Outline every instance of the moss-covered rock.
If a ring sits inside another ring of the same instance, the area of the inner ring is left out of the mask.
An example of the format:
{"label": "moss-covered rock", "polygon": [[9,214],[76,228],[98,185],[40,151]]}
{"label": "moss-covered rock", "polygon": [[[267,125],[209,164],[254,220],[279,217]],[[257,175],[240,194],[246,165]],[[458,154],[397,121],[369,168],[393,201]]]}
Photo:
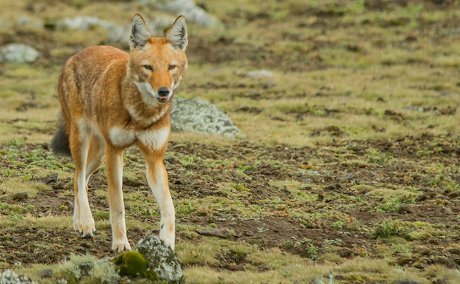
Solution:
{"label": "moss-covered rock", "polygon": [[138,276],[142,277],[146,277],[147,273],[148,263],[144,256],[138,252],[134,251],[130,251],[120,254],[115,260],[115,264],[118,272],[121,276],[138,277]]}
{"label": "moss-covered rock", "polygon": [[170,247],[165,245],[157,236],[149,235],[142,239],[137,245],[138,251],[148,260],[148,272],[152,273],[148,277],[158,276],[159,281],[162,283],[184,283],[184,276],[179,259],[175,256],[174,252]]}

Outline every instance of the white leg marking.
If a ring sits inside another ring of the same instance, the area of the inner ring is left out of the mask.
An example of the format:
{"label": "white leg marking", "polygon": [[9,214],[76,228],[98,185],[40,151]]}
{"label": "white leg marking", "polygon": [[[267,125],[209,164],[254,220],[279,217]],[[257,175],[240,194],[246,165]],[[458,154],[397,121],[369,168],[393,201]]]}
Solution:
{"label": "white leg marking", "polygon": [[77,200],[77,196],[75,196],[74,199],[74,204],[73,221],[73,229],[78,232],[79,231],[79,227],[77,225],[79,222],[79,210]]}
{"label": "white leg marking", "polygon": [[173,202],[169,191],[168,180],[164,178],[166,177],[166,170],[163,163],[158,163],[154,166],[153,173],[150,170],[149,166],[147,166],[147,177],[148,183],[159,206],[161,216],[160,231],[160,239],[164,241],[166,245],[170,246],[174,251],[175,243],[175,212]]}

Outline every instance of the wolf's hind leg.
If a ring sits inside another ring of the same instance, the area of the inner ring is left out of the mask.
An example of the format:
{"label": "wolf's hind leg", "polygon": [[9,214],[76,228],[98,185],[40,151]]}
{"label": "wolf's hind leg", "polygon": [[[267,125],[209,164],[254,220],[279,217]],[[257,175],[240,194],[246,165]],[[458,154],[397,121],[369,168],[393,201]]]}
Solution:
{"label": "wolf's hind leg", "polygon": [[125,215],[122,187],[123,163],[123,151],[112,147],[106,144],[105,151],[105,157],[108,188],[108,198],[110,210],[110,219],[112,230],[112,250],[117,251],[132,250],[128,241],[126,232]]}
{"label": "wolf's hind leg", "polygon": [[91,212],[88,199],[87,188],[87,166],[88,154],[90,139],[90,130],[87,124],[81,119],[78,122],[70,126],[70,147],[75,166],[74,194],[75,198],[74,204],[73,227],[77,231],[83,236],[92,236],[95,230],[95,224]]}

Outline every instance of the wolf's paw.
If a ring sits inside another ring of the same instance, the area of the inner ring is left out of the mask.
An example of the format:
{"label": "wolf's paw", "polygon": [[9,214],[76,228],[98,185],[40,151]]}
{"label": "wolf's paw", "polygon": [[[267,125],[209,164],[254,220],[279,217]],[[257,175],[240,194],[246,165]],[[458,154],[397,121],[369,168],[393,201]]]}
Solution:
{"label": "wolf's paw", "polygon": [[159,237],[167,246],[171,247],[172,250],[174,250],[175,244],[175,229],[174,220],[167,225],[162,225],[161,228],[160,232]]}
{"label": "wolf's paw", "polygon": [[82,218],[81,217],[77,219],[79,220],[74,220],[73,226],[75,231],[76,231],[83,237],[92,237],[95,231],[96,232],[94,219],[92,217]]}
{"label": "wolf's paw", "polygon": [[131,249],[130,245],[127,239],[123,239],[125,240],[116,241],[115,239],[112,243],[112,251],[119,252],[126,251],[130,251]]}
{"label": "wolf's paw", "polygon": [[164,244],[168,246],[174,251],[175,245],[175,239],[174,234],[169,233],[165,234],[162,231],[159,236],[160,238],[164,243]]}

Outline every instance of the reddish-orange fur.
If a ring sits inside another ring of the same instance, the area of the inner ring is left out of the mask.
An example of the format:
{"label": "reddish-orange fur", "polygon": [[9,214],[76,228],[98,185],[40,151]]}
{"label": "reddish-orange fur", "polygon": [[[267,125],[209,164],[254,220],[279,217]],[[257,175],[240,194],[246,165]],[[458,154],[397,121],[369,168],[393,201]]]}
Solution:
{"label": "reddish-orange fur", "polygon": [[[167,174],[164,168],[163,159],[168,143],[158,145],[159,141],[167,141],[170,125],[171,99],[163,103],[155,103],[155,99],[149,97],[149,93],[143,97],[141,90],[134,82],[148,86],[154,91],[162,87],[173,89],[180,81],[187,67],[185,52],[185,46],[178,48],[168,35],[163,38],[149,37],[141,47],[132,47],[130,53],[108,46],[89,47],[72,56],[65,65],[58,83],[58,94],[62,110],[62,117],[69,141],[69,146],[75,166],[75,204],[74,227],[83,234],[91,235],[94,230],[94,225],[84,192],[80,189],[85,183],[82,177],[87,181],[92,173],[98,169],[104,154],[107,173],[108,190],[112,227],[112,248],[116,250],[130,249],[126,236],[126,229],[124,223],[124,208],[121,187],[121,174],[123,154],[125,148],[135,145],[139,147],[148,167],[147,176],[161,209],[164,205],[168,230],[175,230],[172,223],[170,195],[167,180]],[[146,64],[152,66],[153,72],[145,68]],[[137,23],[142,19],[136,16]],[[174,240],[170,245],[174,248]]]}

